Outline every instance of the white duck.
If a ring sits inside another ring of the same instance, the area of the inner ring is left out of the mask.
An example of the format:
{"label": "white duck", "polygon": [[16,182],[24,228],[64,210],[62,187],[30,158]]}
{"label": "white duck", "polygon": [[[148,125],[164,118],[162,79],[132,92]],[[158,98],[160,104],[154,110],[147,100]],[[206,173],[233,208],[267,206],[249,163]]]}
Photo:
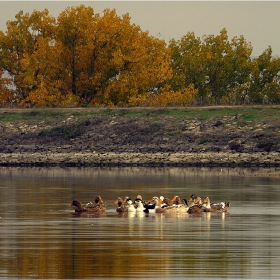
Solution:
{"label": "white duck", "polygon": [[143,201],[141,199],[137,198],[135,201],[136,207],[137,205],[136,212],[144,212],[145,210],[145,206],[144,208]]}

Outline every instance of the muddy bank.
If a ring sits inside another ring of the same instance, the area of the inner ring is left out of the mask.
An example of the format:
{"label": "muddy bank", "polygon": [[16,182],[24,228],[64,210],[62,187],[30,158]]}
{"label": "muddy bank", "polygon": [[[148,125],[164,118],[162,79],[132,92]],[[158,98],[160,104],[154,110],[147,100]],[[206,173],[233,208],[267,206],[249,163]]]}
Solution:
{"label": "muddy bank", "polygon": [[22,110],[0,109],[0,166],[217,166],[276,167],[280,166],[280,124],[278,107],[243,107],[212,108],[160,109],[151,108],[125,109],[31,109]]}

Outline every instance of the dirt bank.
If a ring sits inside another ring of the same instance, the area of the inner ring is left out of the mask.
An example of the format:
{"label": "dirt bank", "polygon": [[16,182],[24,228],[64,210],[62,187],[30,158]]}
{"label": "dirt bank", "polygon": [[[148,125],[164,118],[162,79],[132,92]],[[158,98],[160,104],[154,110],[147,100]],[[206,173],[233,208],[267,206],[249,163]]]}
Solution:
{"label": "dirt bank", "polygon": [[57,165],[76,166],[268,166],[280,166],[280,132],[279,107],[266,107],[226,107],[157,109],[153,108],[121,109],[107,109],[103,108],[93,109],[28,109],[22,110],[0,109],[0,131],[1,135],[0,152],[0,166],[53,166]]}

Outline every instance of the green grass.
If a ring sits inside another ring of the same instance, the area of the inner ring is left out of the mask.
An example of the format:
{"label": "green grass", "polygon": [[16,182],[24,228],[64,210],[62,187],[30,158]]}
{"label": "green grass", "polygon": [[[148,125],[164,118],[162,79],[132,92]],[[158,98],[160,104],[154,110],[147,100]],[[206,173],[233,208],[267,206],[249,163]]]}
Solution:
{"label": "green grass", "polygon": [[276,120],[280,120],[280,106],[240,106],[238,107],[191,107],[185,108],[181,107],[175,108],[168,107],[168,108],[94,108],[57,108],[35,109],[0,109],[0,122],[23,121],[35,121],[48,120],[52,121],[54,120],[65,119],[71,116],[78,117],[84,119],[97,116],[105,118],[118,117],[126,117],[130,119],[140,118],[149,118],[149,119],[165,117],[171,117],[177,119],[191,119],[206,120],[210,118],[221,118],[227,116],[237,116],[245,122],[263,119],[268,119],[272,118]]}
{"label": "green grass", "polygon": [[56,112],[52,110],[49,111],[44,109],[41,110],[39,109],[32,111],[26,110],[28,111],[21,111],[23,110],[17,111],[19,112],[12,110],[14,111],[8,112],[10,111],[0,112],[0,121],[3,122],[20,121],[39,120],[37,121],[43,120],[49,118],[53,119],[56,118],[63,117],[66,115],[63,113],[58,111]]}

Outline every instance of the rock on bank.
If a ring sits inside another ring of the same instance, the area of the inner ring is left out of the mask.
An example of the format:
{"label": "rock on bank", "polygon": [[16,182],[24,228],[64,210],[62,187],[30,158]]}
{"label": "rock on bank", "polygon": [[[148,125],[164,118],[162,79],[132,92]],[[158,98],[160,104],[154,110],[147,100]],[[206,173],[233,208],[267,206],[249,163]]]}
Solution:
{"label": "rock on bank", "polygon": [[280,162],[279,153],[257,153],[253,154],[247,153],[195,153],[119,153],[110,152],[106,153],[56,153],[48,152],[46,153],[0,153],[0,165],[3,166],[82,166],[94,166],[98,167],[107,166],[145,166],[149,167],[168,166],[208,166],[235,167],[239,166],[250,167],[274,167],[280,166]]}

